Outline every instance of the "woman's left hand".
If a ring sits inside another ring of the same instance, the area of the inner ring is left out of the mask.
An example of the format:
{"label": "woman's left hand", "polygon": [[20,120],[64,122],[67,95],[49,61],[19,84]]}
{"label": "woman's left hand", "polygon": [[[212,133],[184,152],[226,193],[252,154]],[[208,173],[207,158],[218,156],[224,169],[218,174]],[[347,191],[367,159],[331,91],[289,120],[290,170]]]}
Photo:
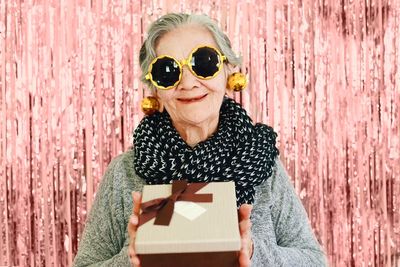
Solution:
{"label": "woman's left hand", "polygon": [[241,237],[241,248],[239,256],[239,266],[242,267],[250,267],[251,263],[250,259],[252,255],[253,251],[253,242],[251,238],[251,225],[250,216],[252,208],[252,205],[246,204],[244,204],[240,206],[239,211],[239,226]]}

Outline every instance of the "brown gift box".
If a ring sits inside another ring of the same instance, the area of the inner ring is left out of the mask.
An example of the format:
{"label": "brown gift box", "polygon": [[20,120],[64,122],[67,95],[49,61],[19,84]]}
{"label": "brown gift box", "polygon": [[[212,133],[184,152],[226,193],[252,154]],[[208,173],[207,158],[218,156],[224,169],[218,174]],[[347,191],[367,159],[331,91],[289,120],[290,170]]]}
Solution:
{"label": "brown gift box", "polygon": [[[154,224],[155,218],[145,223],[138,228],[135,243],[136,251],[139,256],[142,267],[198,267],[203,266],[214,267],[234,267],[238,266],[238,254],[241,244],[238,222],[234,182],[211,182],[195,193],[198,194],[211,193],[213,198],[211,203],[193,203],[207,210],[192,220],[185,217],[197,209],[189,206],[189,214],[183,212],[178,213],[177,203],[171,220],[168,226]],[[172,185],[145,185],[143,189],[142,203],[154,199],[168,197],[171,195]],[[188,202],[179,204],[187,205],[191,205],[192,203]]]}

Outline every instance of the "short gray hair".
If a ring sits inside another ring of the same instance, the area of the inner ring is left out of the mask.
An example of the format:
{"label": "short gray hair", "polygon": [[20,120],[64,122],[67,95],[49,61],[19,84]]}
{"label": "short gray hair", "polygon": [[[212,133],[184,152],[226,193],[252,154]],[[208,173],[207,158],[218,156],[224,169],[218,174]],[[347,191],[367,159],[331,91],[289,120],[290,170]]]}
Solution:
{"label": "short gray hair", "polygon": [[156,56],[155,49],[160,38],[167,33],[183,25],[192,24],[199,25],[207,29],[212,35],[220,51],[227,59],[228,63],[237,66],[241,66],[241,58],[239,57],[233,52],[230,40],[217,24],[216,22],[206,15],[178,13],[170,13],[161,17],[152,23],[147,33],[147,38],[141,46],[139,58],[140,66],[142,71],[141,80],[152,89],[153,85],[145,78],[150,64]]}

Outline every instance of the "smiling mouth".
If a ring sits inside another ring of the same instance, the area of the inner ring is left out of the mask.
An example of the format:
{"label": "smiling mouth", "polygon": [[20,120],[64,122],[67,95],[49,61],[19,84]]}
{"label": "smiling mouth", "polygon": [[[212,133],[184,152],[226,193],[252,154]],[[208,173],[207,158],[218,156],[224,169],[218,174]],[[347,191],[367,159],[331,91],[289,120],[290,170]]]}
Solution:
{"label": "smiling mouth", "polygon": [[178,102],[179,101],[182,103],[186,103],[184,104],[198,102],[203,100],[208,94],[204,94],[206,95],[202,95],[198,97],[190,98],[178,98]]}

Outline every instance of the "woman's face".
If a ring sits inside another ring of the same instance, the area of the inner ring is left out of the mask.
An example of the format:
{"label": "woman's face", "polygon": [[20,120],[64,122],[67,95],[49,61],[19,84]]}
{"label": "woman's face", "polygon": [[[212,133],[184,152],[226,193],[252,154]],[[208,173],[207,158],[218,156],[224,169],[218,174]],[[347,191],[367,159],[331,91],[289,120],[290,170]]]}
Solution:
{"label": "woman's face", "polygon": [[[217,120],[219,119],[219,111],[226,91],[227,73],[226,65],[224,64],[223,68],[214,78],[207,80],[200,79],[192,74],[186,65],[183,68],[182,77],[180,82],[175,88],[168,90],[157,90],[157,97],[169,114],[174,124],[187,125],[198,125]],[[196,47],[202,45],[209,45],[218,48],[210,32],[206,29],[197,25],[184,25],[168,33],[161,37],[156,48],[157,56],[162,55],[168,55],[173,57],[178,60],[187,59],[192,50]]]}

